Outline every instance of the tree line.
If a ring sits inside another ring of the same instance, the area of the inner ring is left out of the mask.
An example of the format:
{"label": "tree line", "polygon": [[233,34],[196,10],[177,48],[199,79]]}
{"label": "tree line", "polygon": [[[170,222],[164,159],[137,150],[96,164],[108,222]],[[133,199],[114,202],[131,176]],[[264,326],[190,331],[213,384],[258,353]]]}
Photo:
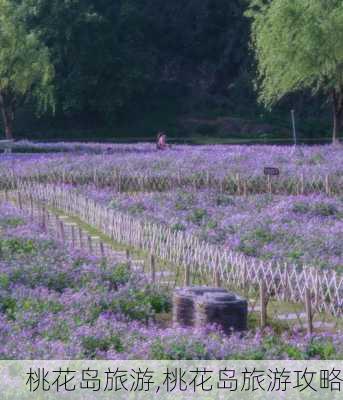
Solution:
{"label": "tree line", "polygon": [[45,115],[53,113],[61,118],[79,118],[93,120],[101,125],[126,118],[135,109],[147,109],[160,99],[174,97],[179,98],[208,96],[230,97],[233,86],[243,84],[258,87],[259,101],[269,108],[290,92],[309,90],[330,96],[334,109],[334,139],[342,129],[343,110],[342,71],[343,60],[342,29],[343,6],[339,0],[305,0],[301,2],[290,0],[179,0],[171,2],[153,0],[0,0],[0,105],[6,137],[13,138],[13,122],[17,108],[29,103]]}

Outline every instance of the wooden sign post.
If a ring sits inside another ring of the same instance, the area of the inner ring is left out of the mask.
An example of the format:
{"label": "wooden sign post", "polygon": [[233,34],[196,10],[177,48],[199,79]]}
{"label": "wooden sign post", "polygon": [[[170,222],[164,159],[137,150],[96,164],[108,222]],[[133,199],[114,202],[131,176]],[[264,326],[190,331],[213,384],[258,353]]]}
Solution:
{"label": "wooden sign post", "polygon": [[267,176],[267,183],[268,191],[271,195],[272,191],[271,178],[274,176],[278,176],[280,175],[280,171],[278,168],[270,167],[265,167],[264,170],[264,175]]}

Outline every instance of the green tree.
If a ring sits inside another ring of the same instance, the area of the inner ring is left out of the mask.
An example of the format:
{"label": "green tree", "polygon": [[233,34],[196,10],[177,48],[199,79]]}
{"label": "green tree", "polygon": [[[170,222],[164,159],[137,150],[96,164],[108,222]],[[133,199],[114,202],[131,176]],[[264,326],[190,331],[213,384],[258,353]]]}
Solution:
{"label": "green tree", "polygon": [[7,0],[0,0],[0,105],[4,126],[6,138],[13,139],[13,125],[16,108],[25,102],[28,98],[33,97],[37,102],[38,109],[47,109],[49,106],[54,107],[53,94],[53,85],[54,69],[50,61],[49,51],[40,41],[36,33],[28,30],[20,17],[20,12],[18,7],[16,7]]}
{"label": "green tree", "polygon": [[258,70],[258,76],[257,80],[260,101],[269,107],[289,93],[309,88],[314,94],[321,92],[328,96],[332,101],[333,113],[333,141],[336,141],[343,128],[343,1],[336,0],[251,0],[247,16],[252,18],[252,26],[251,43],[256,55]]}

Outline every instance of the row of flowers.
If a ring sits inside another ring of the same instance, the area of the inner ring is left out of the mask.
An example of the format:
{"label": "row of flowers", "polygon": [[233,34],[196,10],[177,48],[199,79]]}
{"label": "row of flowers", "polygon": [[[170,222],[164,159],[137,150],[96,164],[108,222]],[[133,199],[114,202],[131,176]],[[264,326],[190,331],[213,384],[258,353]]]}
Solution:
{"label": "row of flowers", "polygon": [[41,230],[8,204],[1,204],[0,209],[0,314],[0,359],[7,359],[171,359],[219,359],[324,358],[343,358],[343,338],[340,334],[319,336],[310,338],[295,332],[287,332],[282,336],[270,332],[251,331],[245,335],[224,336],[216,327],[205,327],[201,329],[183,328],[173,328],[168,321],[170,310],[170,295],[148,284],[143,275],[131,272],[125,264],[113,265],[95,257],[70,249],[61,248],[59,244],[46,237]]}

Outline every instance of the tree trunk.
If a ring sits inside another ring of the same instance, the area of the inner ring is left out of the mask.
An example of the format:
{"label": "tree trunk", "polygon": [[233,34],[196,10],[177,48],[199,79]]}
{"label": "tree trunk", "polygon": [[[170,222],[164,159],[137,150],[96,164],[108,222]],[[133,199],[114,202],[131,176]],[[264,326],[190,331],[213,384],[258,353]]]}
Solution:
{"label": "tree trunk", "polygon": [[343,122],[343,92],[341,91],[334,90],[332,95],[333,99],[333,131],[332,142],[334,143],[338,142],[339,138],[339,136],[342,132]]}
{"label": "tree trunk", "polygon": [[0,106],[3,120],[3,124],[4,126],[6,139],[12,140],[14,138],[13,133],[13,126],[15,110],[15,102],[14,100],[9,98],[5,94],[0,92]]}

